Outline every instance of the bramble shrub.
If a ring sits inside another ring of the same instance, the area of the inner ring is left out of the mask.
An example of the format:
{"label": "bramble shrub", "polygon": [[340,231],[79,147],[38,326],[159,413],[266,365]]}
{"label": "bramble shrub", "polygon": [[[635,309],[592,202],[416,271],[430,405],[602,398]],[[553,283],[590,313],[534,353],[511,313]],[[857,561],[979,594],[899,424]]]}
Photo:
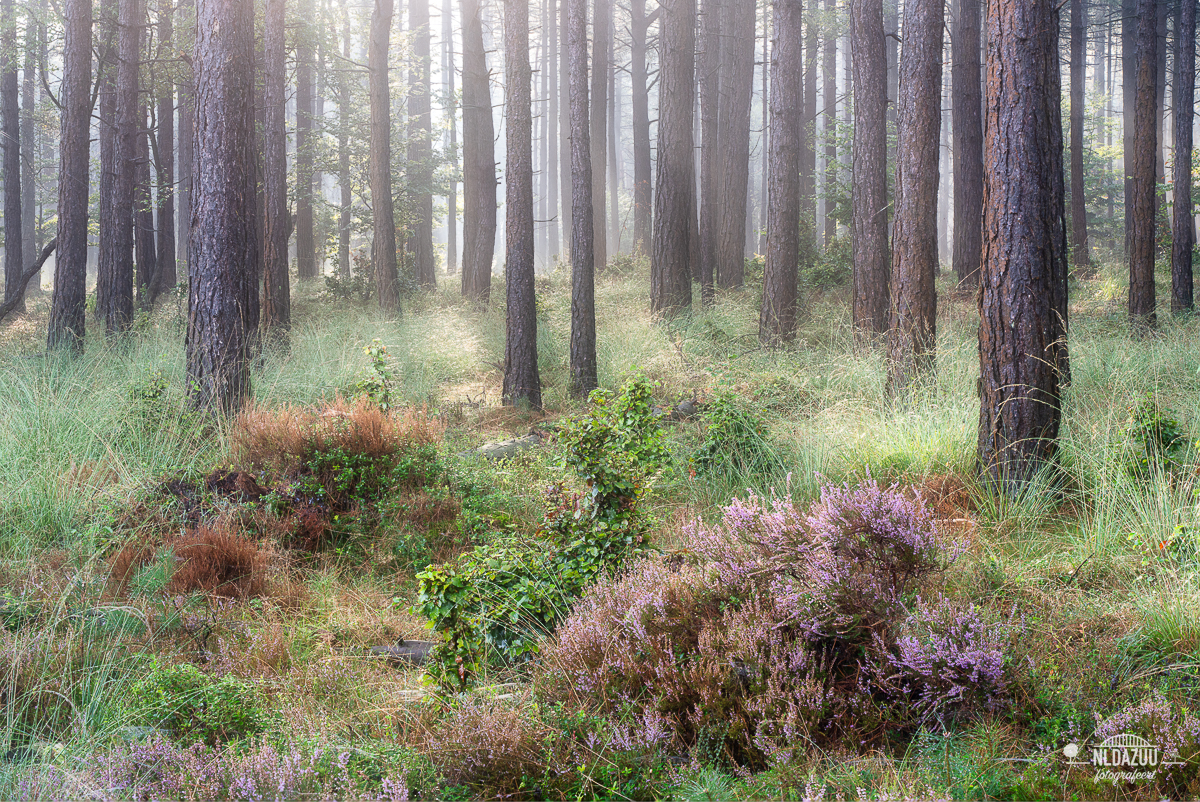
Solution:
{"label": "bramble shrub", "polygon": [[365,397],[384,411],[388,411],[392,405],[391,392],[395,377],[388,360],[387,347],[377,338],[362,349],[370,361],[368,372],[353,385],[357,396]]}
{"label": "bramble shrub", "polygon": [[717,528],[694,527],[686,551],[667,560],[643,560],[622,575],[604,577],[588,590],[547,647],[538,683],[548,698],[575,699],[613,713],[630,703],[661,716],[682,744],[750,766],[790,761],[810,745],[850,737],[863,744],[916,727],[923,717],[968,714],[995,707],[1004,689],[1003,648],[1009,629],[990,625],[977,611],[921,604],[919,594],[962,552],[963,544],[938,532],[931,513],[896,487],[884,488],[869,480],[857,486],[827,487],[806,512],[787,497],[734,499]]}
{"label": "bramble shrub", "polygon": [[699,475],[721,472],[732,473],[769,472],[773,466],[773,453],[767,439],[766,422],[758,410],[742,402],[732,392],[721,392],[704,405],[702,414],[705,422],[705,432],[703,440],[691,459],[693,470]]}
{"label": "bramble shrub", "polygon": [[202,673],[193,664],[163,665],[154,662],[146,676],[133,685],[131,693],[134,720],[141,724],[165,730],[180,744],[202,743],[212,745],[239,739],[268,730],[270,723],[255,685],[230,677],[214,679]]}
{"label": "bramble shrub", "polygon": [[1181,462],[1191,438],[1189,434],[1170,411],[1159,406],[1155,397],[1148,394],[1137,404],[1130,408],[1130,417],[1125,434],[1132,453],[1126,467],[1132,476],[1144,479],[1156,472],[1173,472],[1181,467]]}

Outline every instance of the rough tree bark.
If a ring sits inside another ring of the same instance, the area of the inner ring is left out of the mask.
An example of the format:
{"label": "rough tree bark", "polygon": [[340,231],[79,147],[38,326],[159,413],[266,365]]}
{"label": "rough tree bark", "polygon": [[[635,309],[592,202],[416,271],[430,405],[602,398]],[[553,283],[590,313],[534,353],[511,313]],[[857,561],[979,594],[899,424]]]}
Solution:
{"label": "rough tree bark", "polygon": [[[178,282],[175,215],[175,163],[174,88],[170,80],[161,82],[157,105],[156,160],[157,182],[157,268],[155,285],[152,293],[154,297],[174,289]],[[173,15],[174,11],[172,0],[160,0],[158,11],[160,51],[169,55],[174,45]]]}
{"label": "rough tree bark", "polygon": [[881,0],[852,0],[850,8],[853,61],[853,87],[855,103],[853,162],[853,263],[852,317],[857,340],[863,345],[874,344],[886,335],[889,322],[890,247],[888,239],[886,50]]}
{"label": "rough tree bark", "polygon": [[479,0],[462,0],[463,47],[463,162],[464,230],[462,280],[462,295],[485,306],[489,298],[497,222],[496,202],[497,198],[492,104],[489,86],[489,75],[483,38],[481,5]]}
{"label": "rough tree bark", "polygon": [[1157,143],[1156,116],[1157,94],[1157,19],[1155,11],[1156,0],[1138,0],[1137,62],[1135,102],[1133,122],[1134,134],[1130,205],[1132,212],[1132,230],[1130,238],[1130,281],[1128,301],[1128,312],[1131,324],[1138,331],[1156,326],[1154,272],[1155,262],[1156,175],[1155,170]]}
{"label": "rough tree bark", "polygon": [[[1193,154],[1193,115],[1175,113],[1174,118],[1174,135],[1175,149],[1173,165],[1174,214],[1172,225],[1172,312],[1192,311],[1194,302],[1192,256],[1195,234],[1193,215],[1191,177]],[[1194,107],[1195,77],[1196,0],[1181,0],[1177,16],[1176,35],[1174,103],[1175,109],[1190,109]]]}
{"label": "rough tree bark", "polygon": [[646,14],[646,0],[631,0],[631,69],[634,185],[633,192],[634,214],[634,254],[648,256],[651,251],[651,218],[652,200],[649,100],[646,58],[648,29],[653,19]]}
{"label": "rough tree bark", "polygon": [[984,482],[1000,492],[1016,494],[1056,455],[1063,370],[1067,366],[1065,300],[1067,257],[1062,176],[1062,146],[1058,52],[1058,15],[1055,0],[994,0],[988,4],[987,40],[987,88],[982,272],[978,296],[981,409],[978,438],[978,470]]}
{"label": "rough tree bark", "polygon": [[971,287],[976,285],[979,277],[982,231],[981,226],[983,183],[983,147],[981,66],[980,62],[981,0],[957,0],[957,12],[954,18],[952,44],[952,82],[953,190],[954,210],[952,260],[954,270],[960,286]]}
{"label": "rough tree bark", "polygon": [[572,179],[572,227],[571,250],[572,272],[570,361],[570,392],[576,396],[585,396],[598,386],[596,347],[594,286],[595,264],[591,150],[588,111],[587,0],[566,0],[571,169]]}
{"label": "rough tree bark", "polygon": [[1072,244],[1072,263],[1079,268],[1086,268],[1090,263],[1088,240],[1083,158],[1084,142],[1084,86],[1086,71],[1086,21],[1087,7],[1086,0],[1071,0],[1070,48],[1071,52],[1070,79],[1070,133]]}
{"label": "rough tree bark", "polygon": [[695,41],[695,0],[664,0],[660,5],[660,34],[659,115],[651,271],[651,310],[655,312],[672,312],[690,306],[692,294],[692,272],[690,262],[691,228],[695,215],[695,180],[693,146]]}
{"label": "rough tree bark", "polygon": [[506,90],[507,116],[506,139],[506,279],[507,301],[505,373],[503,383],[503,403],[510,405],[525,403],[535,408],[541,408],[541,391],[537,360],[537,325],[534,266],[535,244],[533,197],[531,64],[529,55],[528,0],[505,0],[504,37],[506,65]]}
{"label": "rough tree bark", "polygon": [[287,199],[286,124],[286,53],[285,34],[286,0],[267,0],[265,9],[264,46],[265,89],[264,146],[264,207],[263,257],[264,289],[262,311],[262,325],[265,331],[279,335],[286,333],[290,326],[290,285],[288,251],[289,227]]}
{"label": "rough tree bark", "polygon": [[745,220],[748,200],[750,141],[750,117],[753,86],[755,37],[755,2],[733,2],[725,5],[726,14],[722,27],[723,76],[720,89],[720,144],[722,204],[720,210],[718,249],[715,280],[718,286],[726,289],[740,287],[744,282],[746,231]]}
{"label": "rough tree bark", "polygon": [[607,167],[606,128],[608,99],[607,94],[608,61],[611,44],[609,22],[612,13],[611,0],[593,0],[592,51],[590,79],[589,137],[591,150],[592,182],[592,200],[594,265],[597,270],[603,270],[607,263],[606,171]]}
{"label": "rough tree bark", "polygon": [[4,273],[5,281],[5,302],[18,298],[16,309],[19,313],[24,311],[24,287],[19,280],[25,269],[22,250],[20,114],[19,101],[17,29],[16,13],[12,0],[3,0],[0,4],[0,93],[0,106],[3,165],[5,244]]}
{"label": "rough tree bark", "polygon": [[296,184],[295,195],[295,229],[298,279],[304,280],[316,278],[318,274],[315,249],[313,194],[313,123],[314,111],[312,34],[309,23],[313,16],[312,0],[302,0],[298,8],[299,25],[296,30],[296,91],[295,98],[296,132],[295,136],[296,150],[294,159]]}
{"label": "rough tree bark", "polygon": [[254,85],[253,6],[240,0],[196,0],[196,41],[193,58],[195,77],[195,144],[193,170],[193,230],[189,276],[189,309],[187,339],[187,371],[190,401],[195,408],[212,413],[234,413],[251,393],[248,357],[252,334],[246,327],[246,284],[252,281],[258,261],[253,193],[247,191],[247,177],[254,165]]}
{"label": "rough tree bark", "polygon": [[759,326],[759,338],[766,345],[779,345],[793,340],[796,328],[799,251],[800,188],[799,168],[801,99],[800,88],[803,71],[803,57],[801,48],[802,0],[776,0],[773,11],[774,39],[772,73],[770,82],[769,187],[767,217],[767,241],[763,296]]}
{"label": "rough tree bark", "polygon": [[[177,218],[177,240],[182,240],[182,251],[186,270],[190,270],[191,196],[195,113],[194,108],[194,80],[192,67],[189,63],[182,65],[182,78],[177,86],[179,110],[178,153],[179,178]],[[185,16],[194,15],[195,5],[194,0],[180,0],[178,13]]]}
{"label": "rough tree bark", "polygon": [[58,193],[58,244],[47,343],[49,349],[82,353],[86,322],[86,280],[89,198],[89,143],[91,107],[92,0],[65,0],[63,6],[65,29],[63,76],[59,99],[62,104]]}
{"label": "rough tree bark", "polygon": [[815,138],[817,113],[816,96],[816,57],[818,49],[818,24],[820,0],[808,0],[806,29],[804,49],[805,68],[803,82],[803,115],[802,119],[803,133],[800,167],[802,183],[802,218],[807,225],[809,235],[815,237],[816,212],[816,161]]}
{"label": "rough tree bark", "polygon": [[724,196],[722,185],[723,167],[719,153],[720,131],[720,96],[722,49],[721,25],[725,14],[723,0],[704,0],[700,21],[702,59],[699,65],[697,87],[699,95],[701,146],[700,150],[699,245],[699,279],[702,301],[706,305],[713,303],[717,269],[719,236],[721,229],[721,209]]}
{"label": "rough tree bark", "polygon": [[936,292],[934,284],[938,263],[937,225],[943,34],[943,5],[941,0],[907,0],[904,9],[904,42],[901,56],[898,114],[896,193],[891,280],[891,311],[889,327],[887,397],[905,401],[935,374]]}
{"label": "rough tree bark", "polygon": [[836,66],[837,40],[834,34],[835,17],[837,8],[836,0],[826,0],[826,27],[823,50],[824,59],[823,70],[824,79],[823,94],[823,132],[825,139],[825,151],[824,192],[825,196],[824,235],[824,243],[826,248],[836,235],[837,227],[836,221],[831,214],[832,198],[832,190],[836,183],[836,165],[837,157],[836,134]]}
{"label": "rough tree bark", "polygon": [[413,49],[410,70],[408,109],[409,116],[408,187],[411,195],[412,217],[407,247],[411,256],[414,276],[418,286],[429,289],[436,288],[435,265],[433,243],[433,178],[431,97],[430,93],[432,63],[430,49],[431,38],[429,4],[425,2],[409,2],[409,24]]}
{"label": "rough tree bark", "polygon": [[396,245],[396,231],[391,181],[391,150],[390,141],[391,123],[390,94],[388,80],[388,57],[393,5],[392,0],[375,0],[369,33],[368,50],[370,122],[370,182],[373,217],[373,252],[377,293],[380,309],[386,314],[394,316],[401,314]]}
{"label": "rough tree bark", "polygon": [[97,71],[99,109],[97,125],[99,150],[98,206],[98,247],[95,315],[98,322],[104,322],[112,278],[112,250],[105,244],[113,241],[116,224],[112,202],[116,170],[114,160],[116,133],[115,116],[116,108],[117,36],[117,0],[100,0],[99,15],[99,61]]}
{"label": "rough tree bark", "polygon": [[[20,130],[22,213],[21,220],[21,238],[24,261],[32,263],[36,248],[36,199],[34,173],[34,162],[35,144],[34,133],[36,60],[39,44],[39,27],[31,7],[26,15],[24,58],[21,93],[22,112]],[[41,284],[39,279],[28,285],[25,295],[41,295]],[[38,14],[44,14],[45,0],[40,0]]]}

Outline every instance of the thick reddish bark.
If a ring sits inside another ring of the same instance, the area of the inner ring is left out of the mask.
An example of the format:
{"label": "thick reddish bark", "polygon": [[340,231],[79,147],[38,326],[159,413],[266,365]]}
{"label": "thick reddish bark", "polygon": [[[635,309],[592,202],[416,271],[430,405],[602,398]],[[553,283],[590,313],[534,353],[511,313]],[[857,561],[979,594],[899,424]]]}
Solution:
{"label": "thick reddish bark", "polygon": [[[1174,114],[1175,138],[1173,175],[1174,209],[1172,235],[1172,312],[1192,311],[1194,302],[1193,295],[1192,249],[1194,244],[1195,230],[1193,218],[1191,175],[1193,156],[1193,114]],[[1189,109],[1194,107],[1195,73],[1196,0],[1182,0],[1177,18],[1176,38],[1174,104],[1176,109]]]}
{"label": "thick reddish bark", "polygon": [[368,45],[370,128],[370,181],[373,217],[373,246],[376,286],[380,309],[387,315],[400,315],[400,304],[394,209],[391,178],[391,151],[390,140],[391,124],[390,93],[388,81],[388,56],[393,4],[392,0],[376,0],[371,20]]}
{"label": "thick reddish bark", "polygon": [[875,342],[886,336],[889,316],[890,248],[888,237],[886,56],[881,0],[852,0],[850,9],[853,62],[853,86],[855,102],[853,172],[853,287],[852,314],[857,338],[864,344]]}
{"label": "thick reddish bark", "polygon": [[1134,119],[1134,151],[1131,179],[1132,232],[1130,238],[1130,282],[1128,302],[1128,313],[1135,330],[1155,327],[1155,244],[1156,184],[1155,165],[1157,146],[1156,112],[1157,100],[1157,18],[1155,12],[1156,0],[1138,0],[1137,62]]}
{"label": "thick reddish bark", "polygon": [[960,285],[973,286],[978,283],[980,265],[982,200],[984,179],[983,168],[982,92],[980,54],[981,0],[957,0],[952,46],[952,80],[953,190],[954,212],[952,259],[953,269]]}

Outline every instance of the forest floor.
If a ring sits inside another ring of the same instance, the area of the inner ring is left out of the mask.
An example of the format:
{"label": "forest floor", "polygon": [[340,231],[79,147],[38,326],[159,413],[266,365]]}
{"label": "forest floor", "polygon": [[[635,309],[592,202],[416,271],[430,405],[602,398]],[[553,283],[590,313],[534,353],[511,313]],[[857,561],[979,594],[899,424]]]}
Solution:
{"label": "forest floor", "polygon": [[[627,263],[597,279],[598,376],[630,418],[617,420],[568,396],[569,276],[539,279],[539,353],[545,411],[501,408],[504,319],[502,278],[487,312],[463,304],[452,288],[408,299],[401,319],[382,322],[369,304],[327,298],[316,285],[297,288],[289,348],[269,350],[254,364],[254,406],[236,420],[216,423],[186,413],[181,300],[168,300],[118,344],[89,333],[87,352],[73,361],[44,355],[46,300],[0,327],[0,798],[274,798],[1053,799],[1159,799],[1200,795],[1200,373],[1200,321],[1167,319],[1152,336],[1131,336],[1124,319],[1124,278],[1116,265],[1071,283],[1071,385],[1066,393],[1059,465],[1016,499],[997,499],[975,481],[978,361],[973,297],[940,280],[937,380],[914,405],[886,404],[882,354],[853,346],[847,286],[805,289],[802,328],[792,347],[768,350],[756,340],[761,275],[702,310],[664,322],[648,315],[646,265]],[[914,581],[891,579],[886,603],[806,641],[796,631],[796,569],[783,553],[813,556],[815,523],[838,503],[824,488],[874,487],[941,544]],[[1112,734],[1136,735],[1158,749],[1142,776],[1108,778],[1091,749]],[[779,582],[726,588],[721,552],[704,533],[732,540],[752,517],[738,560],[759,559]],[[435,641],[455,633],[422,669],[371,652],[404,641]],[[751,593],[773,593],[776,627],[745,647]],[[478,447],[536,432],[540,443],[508,460],[486,460]],[[622,542],[590,540],[576,519],[599,511]],[[606,508],[587,491],[614,487],[623,501]],[[772,674],[766,667],[786,650],[799,661]],[[875,633],[853,643],[845,633],[862,624]],[[624,560],[626,583],[608,571]]]}

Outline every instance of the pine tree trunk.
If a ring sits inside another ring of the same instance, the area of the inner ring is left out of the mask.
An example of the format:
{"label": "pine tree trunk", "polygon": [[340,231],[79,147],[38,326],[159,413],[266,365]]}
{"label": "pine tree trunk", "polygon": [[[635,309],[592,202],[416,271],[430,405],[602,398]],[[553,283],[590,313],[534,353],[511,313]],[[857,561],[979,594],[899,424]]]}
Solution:
{"label": "pine tree trunk", "polygon": [[537,360],[537,326],[534,260],[535,255],[533,194],[531,69],[529,53],[528,17],[529,13],[528,0],[505,0],[505,36],[507,125],[506,132],[506,281],[507,299],[505,372],[503,386],[504,403],[510,405],[525,403],[534,408],[541,408],[541,391]]}
{"label": "pine tree trunk", "polygon": [[823,131],[825,139],[824,206],[824,244],[826,248],[836,236],[837,225],[832,213],[833,189],[836,184],[837,149],[836,144],[836,65],[837,41],[833,28],[836,24],[837,0],[826,0],[826,24],[831,28],[825,32],[824,43]]}
{"label": "pine tree trunk", "polygon": [[60,99],[62,106],[58,192],[58,241],[47,343],[50,350],[61,349],[82,354],[86,325],[86,282],[89,204],[89,145],[91,106],[92,0],[65,0],[63,7],[65,22],[64,60]]}
{"label": "pine tree trunk", "polygon": [[852,0],[850,8],[855,108],[853,164],[853,263],[852,314],[857,341],[864,345],[880,341],[887,333],[889,321],[890,247],[888,239],[886,53],[881,0]]}
{"label": "pine tree trunk", "polygon": [[577,397],[585,397],[598,386],[595,319],[594,284],[595,263],[593,209],[591,148],[588,113],[587,0],[566,0],[572,195],[572,227],[571,252],[572,270],[570,362],[570,392]]}
{"label": "pine tree trunk", "polygon": [[802,185],[802,224],[808,231],[808,235],[815,239],[816,211],[816,160],[815,139],[817,114],[816,93],[816,56],[818,49],[818,38],[819,0],[808,0],[804,52],[805,66],[803,82],[803,135],[800,166]]}
{"label": "pine tree trunk", "polygon": [[609,22],[612,13],[611,0],[593,0],[593,34],[591,70],[590,112],[589,116],[592,176],[592,201],[594,265],[597,270],[603,271],[608,262],[606,206],[607,137],[606,133],[608,68],[611,45]]}
{"label": "pine tree trunk", "polygon": [[693,150],[694,80],[695,64],[695,0],[664,0],[661,4],[660,44],[659,116],[651,272],[651,311],[671,313],[690,306],[692,297],[691,230],[695,220],[695,170]]}
{"label": "pine tree trunk", "polygon": [[702,301],[706,305],[713,303],[717,272],[718,248],[720,239],[723,199],[723,166],[719,152],[722,45],[721,27],[725,14],[723,0],[705,0],[700,20],[702,35],[702,59],[697,86],[699,92],[701,147],[700,155],[699,242],[699,277]]}
{"label": "pine tree trunk", "polygon": [[739,287],[744,283],[745,221],[748,194],[749,162],[750,109],[753,89],[755,30],[755,3],[731,2],[724,6],[726,15],[722,25],[722,78],[720,90],[720,147],[722,204],[720,210],[718,249],[715,280],[718,286],[727,289]]}
{"label": "pine tree trunk", "polygon": [[[2,149],[4,222],[6,235],[4,252],[5,304],[23,296],[24,287],[20,279],[25,267],[22,250],[20,114],[16,31],[17,27],[16,12],[12,0],[2,0],[0,6],[0,128],[3,138]],[[18,302],[14,311],[25,312],[24,300]]]}
{"label": "pine tree trunk", "polygon": [[247,330],[246,303],[258,260],[253,193],[247,191],[247,176],[254,173],[254,85],[253,6],[240,0],[196,0],[196,40],[194,56],[196,126],[193,171],[193,231],[189,279],[189,313],[187,337],[187,372],[191,405],[211,413],[235,413],[251,392],[248,358],[252,333]]}
{"label": "pine tree trunk", "polygon": [[151,182],[148,109],[144,107],[137,112],[140,121],[136,141],[135,193],[134,197],[135,211],[134,222],[135,228],[136,288],[139,307],[148,308],[155,302],[158,277],[158,265]]}
{"label": "pine tree trunk", "polygon": [[413,268],[413,274],[418,286],[428,289],[436,288],[436,280],[433,241],[433,163],[431,138],[432,124],[430,91],[432,63],[430,51],[430,24],[429,5],[425,2],[409,2],[409,22],[413,52],[410,70],[408,109],[410,124],[408,154],[408,185],[411,198],[412,216],[408,246]]}
{"label": "pine tree trunk", "polygon": [[1128,312],[1132,326],[1137,330],[1152,328],[1156,325],[1154,272],[1155,261],[1156,180],[1155,167],[1157,144],[1156,116],[1157,100],[1157,16],[1155,12],[1156,0],[1138,0],[1138,19],[1136,88],[1133,124],[1134,136],[1131,181],[1132,234],[1130,238],[1130,279]]}
{"label": "pine tree trunk", "polygon": [[488,69],[483,39],[481,8],[479,0],[463,0],[462,13],[464,59],[463,68],[463,148],[464,226],[462,289],[463,296],[486,306],[489,298],[497,222],[497,199],[493,120]]}
{"label": "pine tree trunk", "polygon": [[[1191,175],[1193,156],[1193,114],[1174,114],[1175,137],[1175,150],[1173,164],[1174,211],[1172,237],[1172,311],[1176,313],[1193,310],[1193,296],[1192,254],[1195,232],[1193,217]],[[1195,77],[1196,0],[1181,0],[1177,17],[1176,37],[1174,103],[1175,109],[1189,109],[1194,107]]]}
{"label": "pine tree trunk", "polygon": [[571,129],[570,108],[568,5],[569,0],[560,0],[560,69],[559,73],[560,91],[560,150],[564,164],[560,166],[560,182],[562,205],[563,242],[568,258],[574,231],[572,216],[573,212],[573,198],[570,136]]}
{"label": "pine tree trunk", "polygon": [[[174,119],[175,109],[173,84],[168,81],[161,83],[157,104],[156,160],[157,182],[157,268],[154,296],[173,290],[178,283],[177,264],[175,212],[175,132]],[[161,0],[158,11],[159,21],[159,41],[162,52],[169,52],[174,45],[173,16],[173,0]]]}
{"label": "pine tree trunk", "polygon": [[561,169],[559,142],[559,86],[557,6],[555,0],[543,0],[546,9],[545,28],[548,41],[546,56],[543,63],[548,98],[547,133],[548,162],[545,166],[548,210],[547,255],[548,264],[552,266],[561,249],[559,177]]}
{"label": "pine tree trunk", "polygon": [[764,286],[758,336],[765,345],[778,345],[794,340],[798,299],[797,284],[799,259],[800,183],[799,173],[801,97],[800,90],[803,71],[803,55],[801,49],[802,0],[777,0],[774,9],[774,40],[770,106],[769,165],[770,187],[768,197],[766,262],[764,272]]}
{"label": "pine tree trunk", "polygon": [[296,31],[296,83],[295,106],[296,110],[295,195],[295,228],[298,277],[302,280],[316,278],[318,274],[315,253],[314,215],[312,194],[313,178],[313,119],[314,115],[312,34],[308,24],[312,15],[312,0],[303,0],[298,8],[300,24]]}
{"label": "pine tree trunk", "polygon": [[887,394],[889,398],[907,402],[917,389],[931,380],[935,371],[936,321],[936,290],[934,285],[938,264],[937,221],[943,37],[943,6],[941,0],[907,0],[904,10],[904,43],[900,65],[896,193],[891,280],[891,309],[889,331]]}
{"label": "pine tree trunk", "polygon": [[[195,119],[193,70],[190,64],[182,66],[183,76],[177,87],[179,108],[178,155],[179,178],[177,216],[177,241],[181,241],[180,249],[185,263],[185,273],[190,273],[191,263],[190,241],[192,217],[191,210],[191,198]],[[178,12],[185,16],[195,8],[195,0],[181,0]]]}
{"label": "pine tree trunk", "polygon": [[651,170],[650,128],[646,62],[647,36],[650,20],[646,13],[646,0],[631,0],[631,73],[634,180],[633,194],[634,212],[634,254],[648,256],[651,251],[651,210],[653,205]]}
{"label": "pine tree trunk", "polygon": [[285,38],[286,0],[267,0],[265,11],[264,56],[265,81],[264,156],[264,225],[263,240],[264,290],[262,312],[262,324],[265,331],[279,335],[287,332],[290,327],[290,284],[288,250],[289,230],[287,198],[286,123],[286,49]]}
{"label": "pine tree trunk", "polygon": [[387,315],[396,316],[400,315],[399,279],[397,261],[396,234],[391,179],[391,122],[390,93],[388,81],[388,57],[393,5],[392,0],[376,0],[371,20],[368,51],[369,77],[369,99],[371,123],[370,138],[370,182],[373,216],[373,252],[376,286],[380,309]]}
{"label": "pine tree trunk", "polygon": [[1071,196],[1073,265],[1079,268],[1085,268],[1090,264],[1088,240],[1083,158],[1084,144],[1084,85],[1086,69],[1086,0],[1071,0],[1071,33],[1070,102]]}
{"label": "pine tree trunk", "polygon": [[983,149],[981,67],[980,62],[981,0],[957,0],[957,11],[954,21],[952,45],[953,185],[954,212],[952,262],[960,286],[973,287],[978,283],[982,242]]}
{"label": "pine tree trunk", "polygon": [[978,470],[984,483],[1003,493],[1015,495],[1055,457],[1061,412],[1061,388],[1067,364],[1065,302],[1067,259],[1062,170],[1062,145],[1058,51],[1058,14],[1054,0],[994,0],[988,4],[984,215],[981,287],[978,295],[981,411],[978,438]]}
{"label": "pine tree trunk", "polygon": [[1135,0],[1122,0],[1121,28],[1122,76],[1122,120],[1123,142],[1122,159],[1124,183],[1124,251],[1127,257],[1132,255],[1133,218],[1133,186],[1132,179],[1135,155],[1133,115],[1136,105],[1138,19],[1137,15],[1145,4]]}
{"label": "pine tree trunk", "polygon": [[[351,94],[352,80],[348,70],[342,69],[339,78],[339,125],[338,130],[339,190],[338,245],[338,273],[343,280],[351,276],[350,242],[351,238],[352,204],[349,139],[351,124]],[[348,63],[351,58],[351,31],[346,0],[342,0],[341,10],[342,20],[342,57]],[[284,247],[286,266],[286,237]],[[283,207],[286,214],[286,198]]]}
{"label": "pine tree trunk", "polygon": [[[36,203],[34,167],[35,60],[39,43],[37,26],[31,9],[27,16],[21,101],[23,110],[20,129],[22,210],[21,227],[22,256],[27,265],[32,263],[37,256],[36,239]],[[32,296],[41,294],[41,282],[39,276],[28,284],[24,294]],[[44,0],[41,1],[39,9],[44,10]]]}

